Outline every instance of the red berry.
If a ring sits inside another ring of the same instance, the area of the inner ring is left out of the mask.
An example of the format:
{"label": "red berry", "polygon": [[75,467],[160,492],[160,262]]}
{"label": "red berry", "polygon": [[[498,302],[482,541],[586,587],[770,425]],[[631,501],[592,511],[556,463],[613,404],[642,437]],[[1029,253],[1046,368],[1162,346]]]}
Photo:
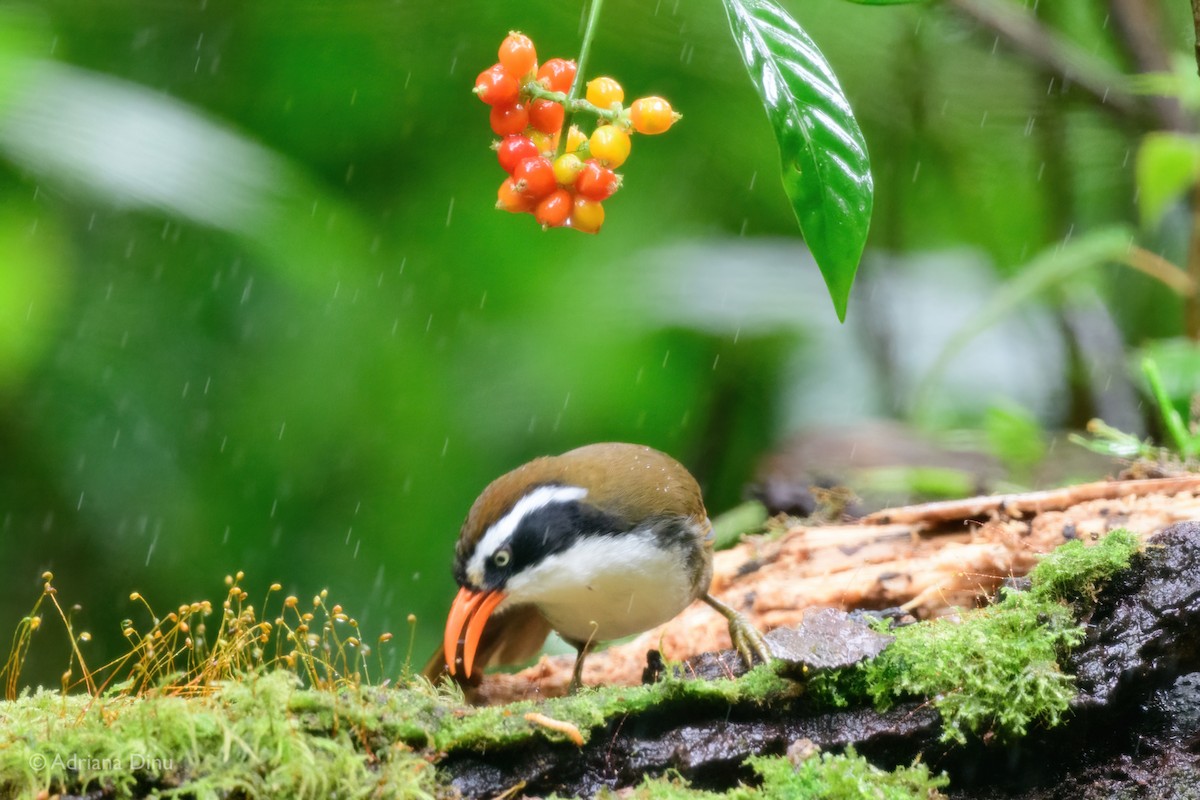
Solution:
{"label": "red berry", "polygon": [[558,58],[553,58],[543,64],[537,73],[537,79],[544,86],[551,91],[566,93],[569,92],[576,76],[577,66],[575,61]]}
{"label": "red berry", "polygon": [[493,106],[490,115],[490,122],[492,129],[497,135],[505,136],[523,133],[528,126],[529,118],[526,106],[519,103]]}
{"label": "red berry", "polygon": [[537,55],[533,42],[525,35],[512,31],[504,40],[499,49],[499,61],[509,73],[515,76],[523,77],[537,68]]}
{"label": "red berry", "polygon": [[514,179],[510,177],[504,180],[498,190],[496,208],[513,213],[521,213],[533,211],[534,201],[517,190]]}
{"label": "red berry", "polygon": [[510,105],[518,101],[519,93],[519,82],[498,63],[491,67],[481,72],[477,78],[474,91],[482,101],[492,106],[501,105]]}
{"label": "red berry", "polygon": [[575,183],[575,188],[579,195],[591,200],[602,201],[606,199],[616,192],[620,185],[620,179],[614,171],[602,165],[594,159],[589,159],[585,164],[583,169]]}
{"label": "red berry", "polygon": [[529,112],[530,124],[536,129],[548,134],[556,133],[561,129],[565,115],[565,110],[561,104],[549,100],[538,99],[531,104]]}
{"label": "red berry", "polygon": [[573,208],[573,201],[570,193],[564,189],[558,189],[539,202],[534,212],[535,217],[539,223],[546,227],[559,227],[565,224]]}
{"label": "red berry", "polygon": [[497,148],[497,157],[502,168],[511,175],[519,163],[527,158],[536,158],[540,153],[539,148],[531,138],[521,135],[511,135],[505,137],[499,144]]}
{"label": "red berry", "polygon": [[552,162],[548,158],[540,157],[528,158],[520,162],[514,171],[512,176],[518,191],[530,198],[539,199],[548,195],[557,188]]}

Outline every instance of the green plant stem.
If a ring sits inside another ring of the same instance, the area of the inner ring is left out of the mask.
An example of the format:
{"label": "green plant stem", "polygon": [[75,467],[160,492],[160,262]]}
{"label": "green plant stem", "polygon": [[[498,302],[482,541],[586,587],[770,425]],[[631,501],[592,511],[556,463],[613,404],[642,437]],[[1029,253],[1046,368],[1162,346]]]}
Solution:
{"label": "green plant stem", "polygon": [[586,24],[584,30],[577,63],[576,75],[564,104],[565,114],[558,145],[556,152],[556,157],[565,153],[568,138],[575,111],[575,104],[579,99],[582,88],[585,84],[586,68],[599,17],[603,4],[603,0],[591,0]]}
{"label": "green plant stem", "polygon": [[585,99],[570,100],[566,93],[551,91],[535,80],[526,83],[523,88],[524,93],[535,99],[545,99],[561,104],[572,113],[581,112],[589,113],[610,123],[620,122],[621,112],[610,109],[603,109],[591,103]]}
{"label": "green plant stem", "polygon": [[1159,408],[1159,412],[1167,434],[1174,440],[1177,451],[1183,459],[1189,459],[1195,455],[1195,444],[1181,416],[1174,406],[1163,384],[1161,376],[1155,361],[1147,357],[1142,360],[1141,367],[1152,394]]}

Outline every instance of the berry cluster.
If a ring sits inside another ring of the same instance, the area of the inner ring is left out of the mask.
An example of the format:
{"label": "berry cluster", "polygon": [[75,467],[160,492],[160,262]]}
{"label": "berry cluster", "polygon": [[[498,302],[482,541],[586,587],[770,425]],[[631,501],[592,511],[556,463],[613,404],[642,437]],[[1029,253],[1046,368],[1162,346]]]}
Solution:
{"label": "berry cluster", "polygon": [[[665,99],[651,96],[636,100],[628,107],[624,107],[624,90],[616,80],[602,76],[586,83],[585,99],[578,98],[576,62],[555,57],[539,66],[533,42],[525,35],[513,32],[506,37],[499,48],[499,62],[479,74],[473,92],[491,108],[490,121],[493,132],[502,138],[495,144],[499,163],[508,174],[498,190],[498,208],[515,213],[532,213],[543,228],[568,227],[590,233],[598,232],[606,217],[602,202],[612,196],[621,185],[620,175],[614,171],[624,163],[631,151],[630,133],[656,134],[664,132],[680,117]],[[564,142],[561,134],[569,112],[586,112],[598,118],[595,128],[588,136],[577,125],[569,125]]]}

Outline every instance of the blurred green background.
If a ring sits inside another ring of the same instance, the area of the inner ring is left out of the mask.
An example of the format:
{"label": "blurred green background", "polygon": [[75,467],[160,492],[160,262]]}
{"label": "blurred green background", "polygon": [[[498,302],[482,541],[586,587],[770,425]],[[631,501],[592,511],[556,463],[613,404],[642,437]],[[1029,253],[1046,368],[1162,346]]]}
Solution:
{"label": "blurred green background", "polygon": [[[638,138],[600,236],[550,230],[492,209],[499,178],[485,108],[469,90],[510,28],[531,34],[543,58],[576,54],[583,2],[487,3],[61,0],[0,8],[0,624],[13,627],[39,594],[45,569],[93,639],[84,652],[94,667],[120,650],[119,619],[144,615],[128,596],[137,589],[162,613],[186,601],[224,596],[223,575],[242,569],[253,600],[273,581],[304,598],[324,587],[371,632],[394,631],[402,644],[409,612],[418,615],[418,662],[434,644],[453,590],[449,564],[453,541],[469,504],[489,480],[531,457],[601,440],[639,441],[669,451],[697,471],[713,514],[737,503],[759,457],[797,429],[877,418],[920,419],[927,430],[983,430],[997,407],[1048,430],[1080,426],[1094,413],[1137,433],[1145,423],[1124,351],[1183,330],[1182,301],[1156,281],[1113,263],[1091,269],[991,324],[928,388],[928,368],[1002,285],[1043,249],[1136,222],[1135,151],[1146,132],[1172,124],[1169,115],[1119,82],[1102,98],[1009,45],[971,9],[1028,10],[1003,0],[873,8],[826,0],[783,0],[835,67],[870,145],[877,192],[873,229],[846,325],[838,326],[779,183],[776,143],[714,0],[608,0],[592,56],[594,71],[621,79],[629,96],[664,94],[686,118],[665,137]],[[1089,59],[1079,70],[1101,80],[1147,68],[1109,2],[1038,5],[1041,28]],[[1143,17],[1167,58],[1189,52],[1192,26],[1184,4],[1144,4]],[[1142,246],[1182,265],[1191,223],[1186,205],[1175,202],[1159,223],[1136,234]],[[40,633],[24,677],[55,685],[68,657],[61,635]]]}

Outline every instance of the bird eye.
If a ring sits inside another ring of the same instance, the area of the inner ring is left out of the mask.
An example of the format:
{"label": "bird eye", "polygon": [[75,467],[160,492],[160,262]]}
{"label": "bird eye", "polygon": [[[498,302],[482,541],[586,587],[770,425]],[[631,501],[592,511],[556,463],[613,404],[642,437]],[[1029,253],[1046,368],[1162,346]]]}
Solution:
{"label": "bird eye", "polygon": [[495,566],[502,568],[508,565],[512,556],[508,550],[500,550],[494,554],[493,559]]}

